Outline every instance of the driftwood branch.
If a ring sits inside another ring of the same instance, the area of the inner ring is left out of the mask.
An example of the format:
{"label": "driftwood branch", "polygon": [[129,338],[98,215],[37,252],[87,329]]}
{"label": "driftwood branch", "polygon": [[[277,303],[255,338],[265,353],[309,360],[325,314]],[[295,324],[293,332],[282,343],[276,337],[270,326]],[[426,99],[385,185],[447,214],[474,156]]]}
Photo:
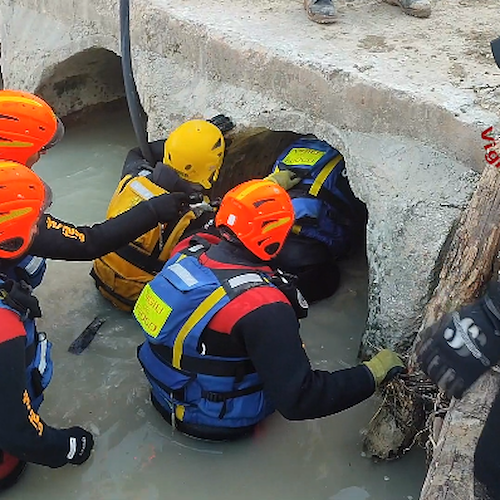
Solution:
{"label": "driftwood branch", "polygon": [[444,421],[421,493],[420,500],[472,500],[479,497],[475,494],[474,469],[474,454],[477,443],[492,404],[494,400],[500,384],[500,378],[497,373],[490,371],[478,380],[461,400],[453,400]]}

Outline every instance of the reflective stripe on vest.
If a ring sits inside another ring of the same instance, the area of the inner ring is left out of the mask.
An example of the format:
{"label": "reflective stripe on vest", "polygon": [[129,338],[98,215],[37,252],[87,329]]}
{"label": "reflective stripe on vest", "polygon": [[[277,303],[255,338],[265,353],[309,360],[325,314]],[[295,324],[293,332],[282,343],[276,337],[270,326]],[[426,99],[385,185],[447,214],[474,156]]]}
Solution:
{"label": "reflective stripe on vest", "polygon": [[34,289],[41,284],[46,270],[46,260],[40,257],[36,257],[28,255],[16,264],[5,269],[2,269],[2,273],[6,274],[11,279],[18,281],[23,280]]}
{"label": "reflective stripe on vest", "polygon": [[28,274],[33,275],[40,270],[41,267],[45,262],[44,258],[31,256],[28,261],[24,267]]}
{"label": "reflective stripe on vest", "polygon": [[343,156],[339,154],[337,157],[332,160],[323,168],[314,181],[309,190],[309,194],[313,196],[318,197],[320,191],[324,183],[333,170],[342,159],[343,161]]}
{"label": "reflective stripe on vest", "polygon": [[210,313],[223,298],[226,297],[226,293],[223,287],[221,286],[211,293],[195,310],[184,324],[178,334],[174,342],[172,363],[175,368],[181,369],[181,360],[183,352],[183,345],[186,338],[193,329],[206,315]]}

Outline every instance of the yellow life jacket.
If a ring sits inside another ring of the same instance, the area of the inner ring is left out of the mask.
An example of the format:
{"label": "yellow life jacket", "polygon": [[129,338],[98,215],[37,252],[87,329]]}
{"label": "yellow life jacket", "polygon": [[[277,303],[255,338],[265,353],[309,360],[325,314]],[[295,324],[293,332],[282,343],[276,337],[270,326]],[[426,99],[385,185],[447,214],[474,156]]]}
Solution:
{"label": "yellow life jacket", "polygon": [[[95,260],[91,274],[95,280],[98,288],[102,295],[120,309],[127,311],[131,311],[144,286],[161,270],[164,264],[170,257],[171,251],[179,241],[190,222],[197,217],[193,211],[188,211],[174,226],[162,224],[141,236],[133,242],[118,250]],[[120,182],[111,200],[107,213],[107,219],[115,217],[143,201],[168,192],[154,183],[149,178],[142,176],[134,177],[127,175]]]}

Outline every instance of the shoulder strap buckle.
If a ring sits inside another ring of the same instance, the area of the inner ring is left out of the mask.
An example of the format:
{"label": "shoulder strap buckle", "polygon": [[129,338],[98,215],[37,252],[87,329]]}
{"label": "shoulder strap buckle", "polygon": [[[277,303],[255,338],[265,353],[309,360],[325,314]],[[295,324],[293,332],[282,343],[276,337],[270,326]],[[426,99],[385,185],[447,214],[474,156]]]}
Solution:
{"label": "shoulder strap buckle", "polygon": [[212,245],[204,238],[199,236],[193,236],[189,241],[189,247],[185,249],[182,253],[188,255],[197,257],[206,252]]}

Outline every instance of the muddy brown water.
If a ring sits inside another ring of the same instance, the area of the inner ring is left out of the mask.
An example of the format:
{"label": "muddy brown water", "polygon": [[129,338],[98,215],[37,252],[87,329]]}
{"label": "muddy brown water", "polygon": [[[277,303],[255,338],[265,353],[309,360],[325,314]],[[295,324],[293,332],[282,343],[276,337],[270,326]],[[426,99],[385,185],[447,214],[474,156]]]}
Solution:
{"label": "muddy brown water", "polygon": [[[217,444],[193,440],[172,431],[150,405],[148,387],[135,356],[136,347],[142,340],[142,332],[131,317],[114,309],[99,296],[89,275],[90,263],[50,262],[46,278],[38,293],[45,317],[38,323],[54,343],[55,375],[40,413],[49,424],[61,427],[81,425],[96,433],[96,447],[92,457],[84,466],[52,469],[31,465],[21,483],[1,497],[11,500],[119,500],[186,498],[190,500],[369,500],[417,500],[425,471],[423,453],[416,451],[395,462],[377,464],[362,454],[361,435],[377,405],[373,399],[340,414],[312,421],[288,422],[279,415],[272,416],[257,436],[241,442]],[[132,129],[124,110],[90,116],[85,123],[70,126],[63,142],[45,156],[35,169],[52,187],[55,200],[50,213],[75,223],[92,223],[103,220],[107,205],[118,181],[124,156],[135,143]],[[367,266],[362,257],[343,265],[343,285],[333,298],[314,306],[300,329],[314,368],[330,370],[354,365],[366,314],[367,290]],[[68,345],[96,315],[106,316],[107,321],[89,348],[80,357],[67,353]]]}

